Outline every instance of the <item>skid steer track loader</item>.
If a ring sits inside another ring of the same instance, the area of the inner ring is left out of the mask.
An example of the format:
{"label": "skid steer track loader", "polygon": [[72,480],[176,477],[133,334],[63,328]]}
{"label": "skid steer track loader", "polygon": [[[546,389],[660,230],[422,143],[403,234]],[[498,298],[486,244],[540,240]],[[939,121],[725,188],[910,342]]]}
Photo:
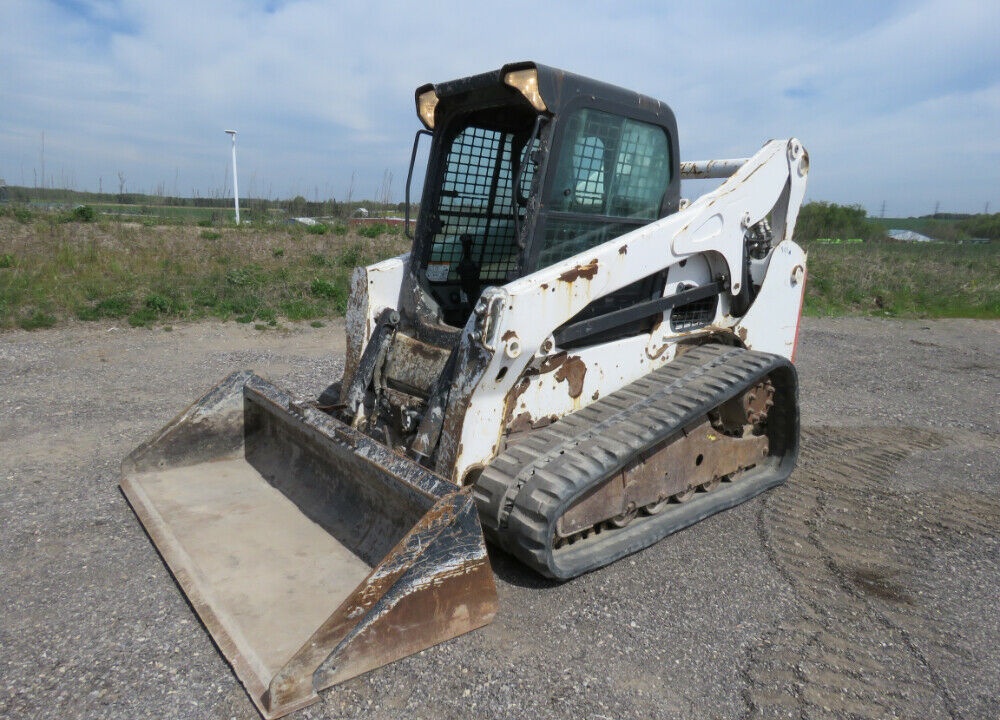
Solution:
{"label": "skid steer track loader", "polygon": [[[668,106],[647,97],[538,64],[519,62],[485,74],[417,89],[416,110],[425,128],[415,138],[406,198],[420,141],[429,135],[429,158],[411,253],[354,271],[346,322],[347,350],[343,380],[313,401],[301,401],[248,371],[227,378],[124,460],[122,489],[183,589],[264,716],[276,717],[313,702],[319,690],[492,621],[498,605],[484,537],[550,578],[568,579],[647,547],[667,535],[785,481],[798,452],[797,382],[793,359],[805,281],[805,254],[791,239],[808,172],[808,155],[797,139],[770,141],[748,159],[680,163],[675,119]],[[719,178],[719,186],[689,203],[680,197],[681,178]]]}

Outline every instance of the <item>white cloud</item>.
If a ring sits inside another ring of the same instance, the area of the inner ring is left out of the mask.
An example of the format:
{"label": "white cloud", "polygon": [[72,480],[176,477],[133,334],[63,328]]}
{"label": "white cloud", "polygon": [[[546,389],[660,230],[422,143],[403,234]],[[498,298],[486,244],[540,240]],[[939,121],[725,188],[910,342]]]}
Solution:
{"label": "white cloud", "polygon": [[517,0],[498,6],[464,2],[339,4],[317,0],[193,2],[7,0],[0,11],[0,108],[0,178],[30,185],[39,169],[44,130],[46,173],[57,184],[69,177],[78,188],[96,189],[99,177],[105,189],[124,171],[131,189],[219,192],[225,180],[228,145],[222,130],[234,124],[239,130],[241,185],[263,194],[343,195],[356,171],[356,196],[374,194],[386,167],[393,171],[395,196],[401,199],[415,120],[411,93],[417,85],[485,71],[512,60],[533,59],[660,97],[676,110],[685,158],[749,155],[769,137],[798,135],[812,152],[813,164],[809,197],[878,207],[883,200],[898,213],[924,213],[932,201],[954,210],[979,210],[997,189],[997,87],[1000,82],[1000,57],[994,37],[1000,25],[1000,9],[974,2],[775,4],[753,7],[743,3],[538,3]]}

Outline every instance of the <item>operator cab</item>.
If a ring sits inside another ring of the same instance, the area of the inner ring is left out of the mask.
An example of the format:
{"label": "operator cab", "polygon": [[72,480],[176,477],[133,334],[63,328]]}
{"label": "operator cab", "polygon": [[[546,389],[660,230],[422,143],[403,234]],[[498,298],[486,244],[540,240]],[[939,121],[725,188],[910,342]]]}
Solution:
{"label": "operator cab", "polygon": [[[426,128],[415,139],[414,155],[422,133],[433,137],[408,275],[424,296],[420,305],[439,309],[438,316],[448,327],[463,327],[483,287],[508,283],[678,210],[680,184],[678,142],[674,115],[666,105],[637,93],[535,63],[516,63],[492,72],[441,84],[423,86],[416,91],[417,113]],[[601,313],[656,296],[664,286],[659,273],[596,301],[580,315]]]}

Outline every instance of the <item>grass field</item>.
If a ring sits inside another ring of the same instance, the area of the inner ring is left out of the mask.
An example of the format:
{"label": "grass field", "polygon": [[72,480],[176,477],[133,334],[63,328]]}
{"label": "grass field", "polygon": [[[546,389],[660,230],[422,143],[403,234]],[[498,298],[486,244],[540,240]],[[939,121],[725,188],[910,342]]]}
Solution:
{"label": "grass field", "polygon": [[[48,327],[69,320],[122,319],[134,325],[168,324],[207,316],[272,327],[284,320],[318,322],[345,312],[351,268],[405,252],[409,244],[396,227],[368,226],[357,231],[342,224],[325,227],[281,224],[233,227],[200,216],[218,210],[182,208],[175,222],[132,220],[79,211],[40,212],[7,205],[0,213],[0,329]],[[872,242],[835,245],[807,242],[809,274],[805,312],[812,315],[872,315],[904,317],[1000,318],[1000,243],[977,244]]]}
{"label": "grass field", "polygon": [[839,245],[808,244],[808,278],[805,312],[811,315],[868,315],[939,318],[957,317],[980,318],[1000,318],[1000,245],[993,243],[976,245],[941,243],[863,243]]}
{"label": "grass field", "polygon": [[221,222],[224,218],[231,220],[234,214],[232,209],[226,210],[215,208],[168,206],[144,206],[106,203],[92,205],[97,214],[124,219],[134,218],[150,225],[163,224],[195,224],[199,222]]}
{"label": "grass field", "polygon": [[342,227],[284,225],[266,228],[202,227],[195,225],[154,225],[120,221],[64,222],[57,216],[35,214],[32,218],[0,217],[0,328],[44,328],[66,320],[124,319],[134,326],[210,317],[274,326],[282,319],[316,321],[344,313],[352,268],[405,252],[408,245],[402,236],[386,233],[364,238]]}

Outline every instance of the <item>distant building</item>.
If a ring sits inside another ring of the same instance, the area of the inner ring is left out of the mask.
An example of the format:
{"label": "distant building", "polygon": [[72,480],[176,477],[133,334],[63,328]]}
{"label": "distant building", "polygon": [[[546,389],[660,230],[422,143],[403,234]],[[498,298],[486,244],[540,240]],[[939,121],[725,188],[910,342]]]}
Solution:
{"label": "distant building", "polygon": [[895,240],[911,242],[937,242],[937,240],[914,231],[902,229],[891,229],[887,231],[889,237]]}

